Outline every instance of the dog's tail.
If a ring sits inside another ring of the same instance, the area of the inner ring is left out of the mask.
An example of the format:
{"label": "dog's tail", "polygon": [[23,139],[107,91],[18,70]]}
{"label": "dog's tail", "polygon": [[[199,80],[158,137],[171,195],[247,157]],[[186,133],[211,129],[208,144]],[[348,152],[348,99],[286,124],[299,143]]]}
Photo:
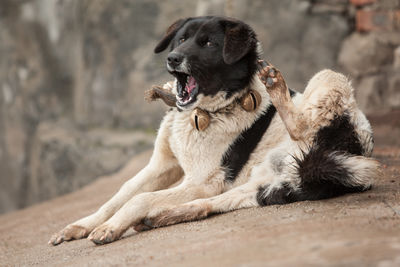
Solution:
{"label": "dog's tail", "polygon": [[284,182],[279,185],[261,187],[256,198],[260,205],[267,205],[291,203],[296,201],[325,199],[342,195],[347,193],[360,192],[370,189],[372,185],[372,181],[380,175],[381,171],[379,162],[371,158],[338,151],[327,151],[323,148],[314,145],[307,152],[302,152],[300,156],[294,157],[294,167],[292,175],[296,176],[295,183]]}
{"label": "dog's tail", "polygon": [[295,157],[295,171],[299,178],[300,182],[298,188],[298,196],[299,200],[312,200],[328,198],[338,196],[347,193],[364,191],[371,188],[373,180],[378,177],[380,170],[380,166],[379,162],[371,158],[355,155],[345,152],[329,152],[317,146],[313,146],[308,152],[303,152],[300,157]]}

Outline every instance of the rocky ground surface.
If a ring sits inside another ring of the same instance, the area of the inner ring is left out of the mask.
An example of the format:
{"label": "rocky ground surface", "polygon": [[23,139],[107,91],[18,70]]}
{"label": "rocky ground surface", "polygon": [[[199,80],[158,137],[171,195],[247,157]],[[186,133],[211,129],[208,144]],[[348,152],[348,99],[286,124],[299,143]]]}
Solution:
{"label": "rocky ground surface", "polygon": [[133,159],[118,173],[98,180],[78,191],[25,209],[0,216],[0,266],[38,265],[43,266],[103,266],[107,265],[202,266],[230,266],[234,265],[259,266],[400,266],[400,142],[398,141],[400,125],[400,112],[395,112],[390,116],[383,114],[371,118],[375,128],[377,143],[374,155],[383,165],[383,174],[376,182],[372,190],[359,194],[352,194],[328,200],[299,202],[291,204],[241,210],[221,215],[217,215],[202,221],[180,224],[137,234],[132,230],[128,231],[122,240],[103,246],[97,246],[87,240],[83,240],[64,243],[56,247],[48,246],[47,242],[53,232],[58,231],[67,224],[94,211],[115,192],[126,179],[134,174],[146,164],[151,152],[147,152]]}

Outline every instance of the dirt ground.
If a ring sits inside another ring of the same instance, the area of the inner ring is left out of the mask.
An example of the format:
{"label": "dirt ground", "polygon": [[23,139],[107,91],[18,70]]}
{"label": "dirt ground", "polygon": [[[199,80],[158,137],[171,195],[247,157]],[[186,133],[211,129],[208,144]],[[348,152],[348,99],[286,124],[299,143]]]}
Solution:
{"label": "dirt ground", "polygon": [[400,112],[394,112],[391,116],[377,115],[371,119],[375,127],[377,145],[373,155],[382,162],[384,173],[376,182],[372,190],[359,194],[352,194],[328,200],[299,202],[291,204],[241,210],[212,217],[201,221],[181,224],[136,234],[132,229],[127,232],[122,240],[103,246],[97,246],[87,240],[82,240],[64,243],[56,247],[49,246],[47,242],[51,235],[69,223],[94,211],[114,193],[128,177],[134,174],[145,165],[150,155],[150,151],[135,158],[118,174],[100,179],[94,183],[78,191],[26,209],[0,216],[0,266],[21,266],[28,265],[51,266],[106,266],[110,265],[195,266],[371,266],[400,266],[400,141]]}

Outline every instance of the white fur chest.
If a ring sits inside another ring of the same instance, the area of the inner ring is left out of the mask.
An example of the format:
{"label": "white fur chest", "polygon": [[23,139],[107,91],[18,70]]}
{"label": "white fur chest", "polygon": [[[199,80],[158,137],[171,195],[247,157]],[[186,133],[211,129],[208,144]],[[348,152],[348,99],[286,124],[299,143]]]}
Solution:
{"label": "white fur chest", "polygon": [[221,162],[225,153],[243,131],[252,125],[255,120],[264,112],[270,103],[269,98],[263,87],[259,87],[253,86],[254,90],[258,90],[262,98],[261,104],[257,110],[253,112],[247,112],[238,104],[234,106],[231,109],[221,112],[210,113],[210,125],[203,131],[199,131],[193,128],[190,122],[190,116],[192,111],[183,111],[179,112],[175,109],[166,116],[170,116],[170,124],[168,141],[171,149],[188,178],[202,179],[206,178],[221,168]]}
{"label": "white fur chest", "polygon": [[220,167],[222,158],[225,152],[234,141],[240,132],[240,128],[232,129],[226,125],[230,122],[226,120],[218,121],[216,117],[211,117],[211,119],[209,127],[203,131],[199,131],[193,128],[190,123],[190,117],[191,111],[173,111],[171,115],[173,116],[170,131],[169,143],[172,151],[177,159],[185,174],[189,178],[194,178],[199,179],[206,178]]}

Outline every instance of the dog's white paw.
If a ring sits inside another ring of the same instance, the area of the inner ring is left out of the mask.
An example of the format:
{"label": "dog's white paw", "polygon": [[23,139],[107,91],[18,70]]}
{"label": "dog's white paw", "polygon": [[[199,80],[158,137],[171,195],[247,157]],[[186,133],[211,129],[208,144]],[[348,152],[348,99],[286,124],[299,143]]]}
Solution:
{"label": "dog's white paw", "polygon": [[93,230],[88,237],[88,239],[95,243],[97,245],[101,245],[105,244],[110,243],[119,239],[123,233],[123,231],[117,227],[114,227],[104,223]]}
{"label": "dog's white paw", "polygon": [[59,232],[54,234],[50,239],[48,243],[48,244],[55,245],[53,246],[58,245],[65,241],[67,241],[84,238],[85,237],[89,234],[89,231],[85,228],[81,226],[75,225],[69,225]]}

